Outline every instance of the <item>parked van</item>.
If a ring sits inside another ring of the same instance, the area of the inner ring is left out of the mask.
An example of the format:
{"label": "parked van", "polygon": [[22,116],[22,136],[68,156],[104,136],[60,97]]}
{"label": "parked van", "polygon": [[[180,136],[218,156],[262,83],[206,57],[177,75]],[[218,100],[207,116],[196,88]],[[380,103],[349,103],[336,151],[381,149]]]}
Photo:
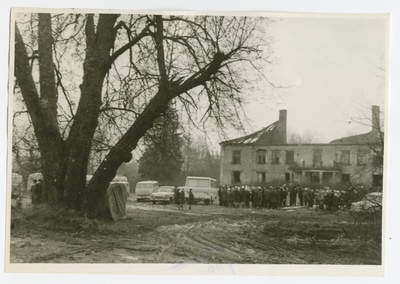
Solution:
{"label": "parked van", "polygon": [[193,193],[195,203],[202,202],[207,205],[211,204],[218,199],[218,195],[217,180],[209,177],[203,177],[187,176],[185,186],[180,188],[184,190],[187,199],[191,188]]}
{"label": "parked van", "polygon": [[150,201],[152,193],[154,193],[158,191],[159,187],[159,185],[157,181],[142,181],[137,183],[135,188],[135,192],[137,195],[137,200],[138,202],[143,201]]}

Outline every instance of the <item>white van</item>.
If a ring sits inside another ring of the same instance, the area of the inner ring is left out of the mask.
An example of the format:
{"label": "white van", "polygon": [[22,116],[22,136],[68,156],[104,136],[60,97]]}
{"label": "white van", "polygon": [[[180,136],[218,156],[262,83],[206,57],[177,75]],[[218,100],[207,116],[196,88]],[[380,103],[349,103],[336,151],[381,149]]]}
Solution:
{"label": "white van", "polygon": [[137,200],[138,202],[143,201],[150,201],[152,193],[156,193],[159,188],[159,185],[157,181],[142,181],[137,183],[135,188],[135,192],[137,195]]}
{"label": "white van", "polygon": [[211,204],[218,199],[218,195],[217,180],[209,177],[202,177],[188,176],[184,187],[179,188],[184,189],[186,198],[188,198],[189,190],[192,189],[193,194],[195,203],[202,202],[207,205]]}

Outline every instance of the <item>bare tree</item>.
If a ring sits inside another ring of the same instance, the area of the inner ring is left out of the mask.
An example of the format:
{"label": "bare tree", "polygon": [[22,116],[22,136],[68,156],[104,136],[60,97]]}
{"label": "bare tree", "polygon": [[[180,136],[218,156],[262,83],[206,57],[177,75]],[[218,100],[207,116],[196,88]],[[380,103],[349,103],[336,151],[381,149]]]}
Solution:
{"label": "bare tree", "polygon": [[369,132],[364,134],[351,136],[360,144],[357,155],[357,162],[360,166],[353,178],[352,183],[352,188],[356,184],[366,175],[378,174],[381,177],[383,173],[384,159],[384,119],[383,121],[384,113],[379,108],[378,106],[372,106],[372,116],[364,115],[367,111],[371,114],[371,109],[363,110],[360,116],[352,118],[353,122],[362,125],[367,126],[372,130]]}
{"label": "bare tree", "polygon": [[[209,100],[203,119],[213,118],[219,126],[233,121],[233,117],[238,114],[242,104],[241,90],[256,77],[247,73],[248,68],[259,70],[262,59],[268,59],[267,38],[264,32],[261,18],[205,16],[196,17],[100,14],[41,14],[19,15],[15,28],[15,75],[17,86],[15,94],[21,93],[32,123],[41,156],[44,189],[50,203],[70,207],[97,217],[105,212],[103,198],[109,184],[121,164],[129,161],[140,140],[161,114],[165,112],[172,101],[178,102],[189,112],[197,107],[196,103],[202,96]],[[101,144],[108,152],[97,168],[89,184],[85,186],[86,176],[90,155]]]}

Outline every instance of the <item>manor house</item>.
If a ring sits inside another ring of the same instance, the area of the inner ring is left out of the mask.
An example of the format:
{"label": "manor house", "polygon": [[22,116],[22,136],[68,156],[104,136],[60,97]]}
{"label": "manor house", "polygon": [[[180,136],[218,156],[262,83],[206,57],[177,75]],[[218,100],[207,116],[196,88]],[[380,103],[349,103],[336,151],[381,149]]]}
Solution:
{"label": "manor house", "polygon": [[383,152],[383,139],[379,117],[379,106],[372,106],[372,129],[368,133],[346,137],[334,140],[329,143],[293,144],[287,144],[287,110],[279,110],[279,120],[264,128],[249,135],[226,141],[221,142],[220,185],[256,185],[284,183],[291,183],[307,185],[312,185],[359,184],[367,186],[382,187],[382,158],[376,155]]}

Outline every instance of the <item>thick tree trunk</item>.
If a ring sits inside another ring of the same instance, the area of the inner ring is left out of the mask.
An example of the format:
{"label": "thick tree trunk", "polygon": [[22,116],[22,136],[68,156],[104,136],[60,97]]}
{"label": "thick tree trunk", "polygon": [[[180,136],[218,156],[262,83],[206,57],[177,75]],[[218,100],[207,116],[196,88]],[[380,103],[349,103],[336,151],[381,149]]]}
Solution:
{"label": "thick tree trunk", "polygon": [[17,27],[16,28],[15,50],[16,54],[15,59],[15,75],[33,124],[41,155],[43,174],[43,185],[44,193],[41,201],[59,204],[62,202],[62,194],[64,186],[65,160],[65,147],[64,142],[60,135],[57,120],[57,93],[55,85],[54,71],[54,67],[52,59],[52,44],[51,19],[49,14],[39,14],[39,35],[38,39],[39,49],[40,96],[36,88],[32,75],[28,56],[21,36]]}
{"label": "thick tree trunk", "polygon": [[41,151],[42,161],[43,187],[42,200],[49,203],[53,205],[63,205],[63,200],[65,169],[65,147],[61,147],[53,143],[48,143],[46,149]]}
{"label": "thick tree trunk", "polygon": [[64,143],[59,132],[57,117],[57,103],[58,97],[55,80],[55,75],[53,59],[53,41],[51,23],[51,15],[42,13],[39,16],[39,26],[38,43],[40,86],[40,103],[44,124],[38,127],[40,139],[39,146],[41,152],[43,183],[42,201],[54,204],[61,204],[63,197],[63,191],[64,187],[63,179],[65,172],[65,158],[64,160],[65,150]]}
{"label": "thick tree trunk", "polygon": [[101,102],[103,80],[110,67],[110,51],[114,44],[116,32],[113,28],[118,15],[100,15],[96,31],[92,15],[88,16],[86,27],[87,44],[83,80],[81,86],[81,96],[77,112],[67,140],[63,140],[59,131],[57,117],[57,92],[55,79],[52,48],[53,43],[50,14],[39,14],[38,36],[39,52],[40,97],[36,88],[31,71],[29,60],[21,34],[16,25],[15,60],[15,75],[33,124],[41,155],[43,175],[43,201],[48,201],[53,204],[62,204],[74,209],[81,209],[81,203],[86,182],[86,173],[92,139],[97,123]]}
{"label": "thick tree trunk", "polygon": [[84,63],[84,72],[82,84],[80,85],[81,95],[76,115],[67,142],[68,149],[69,149],[65,182],[66,186],[65,191],[65,201],[68,206],[75,209],[82,210],[83,193],[86,185],[86,176],[89,157],[93,136],[97,126],[99,113],[102,102],[102,93],[103,81],[110,67],[110,51],[114,44],[115,34],[114,25],[118,15],[105,14],[100,16],[96,32],[92,15],[88,15],[85,31],[86,33],[86,55]]}

